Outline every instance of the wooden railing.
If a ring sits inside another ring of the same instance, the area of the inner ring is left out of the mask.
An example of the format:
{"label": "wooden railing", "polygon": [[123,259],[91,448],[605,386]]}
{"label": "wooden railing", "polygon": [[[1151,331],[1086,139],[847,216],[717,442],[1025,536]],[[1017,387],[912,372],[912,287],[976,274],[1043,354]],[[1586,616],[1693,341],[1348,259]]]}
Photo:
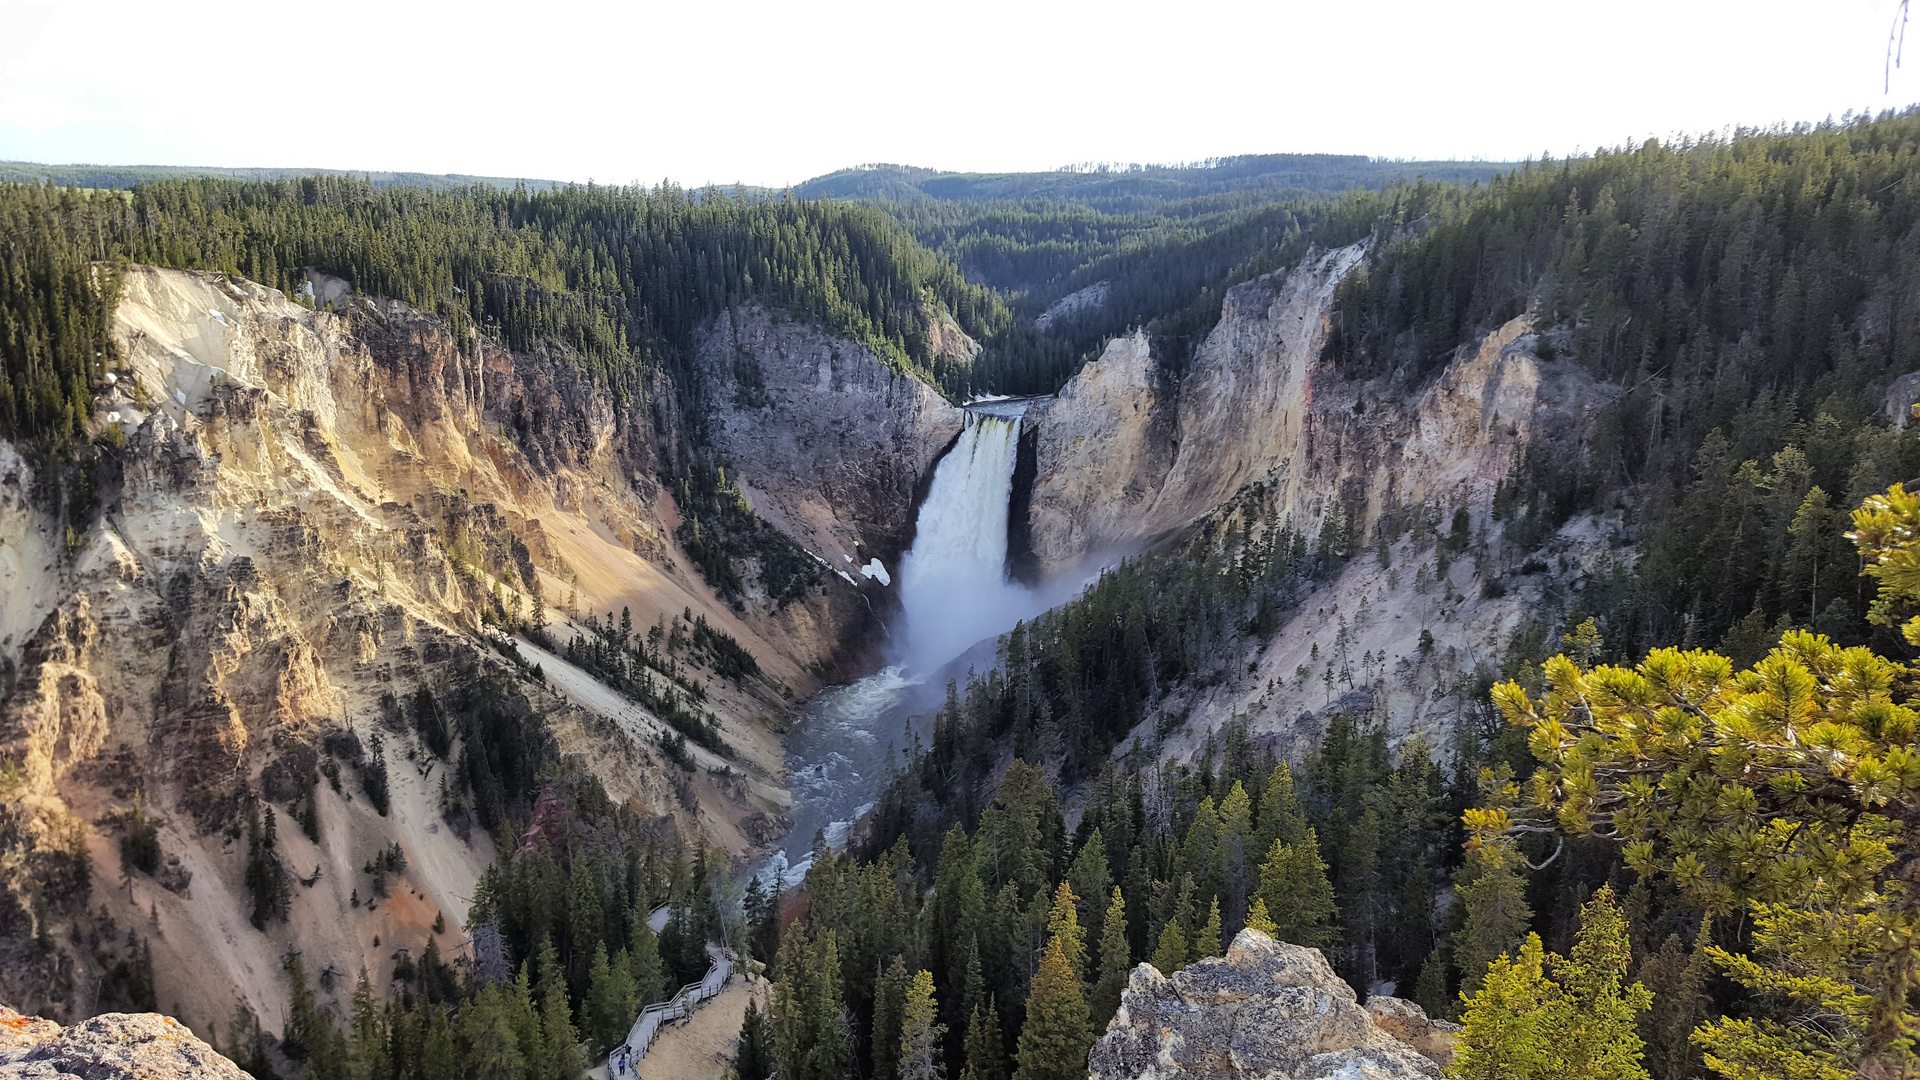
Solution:
{"label": "wooden railing", "polygon": [[718,995],[732,978],[735,958],[729,950],[711,945],[707,948],[711,959],[711,966],[700,981],[683,986],[670,1000],[645,1006],[631,1029],[626,1043],[610,1056],[610,1076],[632,1075],[631,1064],[627,1073],[618,1072],[611,1063],[619,1061],[621,1050],[626,1050],[629,1063],[637,1063],[645,1054],[655,1039],[661,1026],[670,1021],[689,1019],[700,1003]]}

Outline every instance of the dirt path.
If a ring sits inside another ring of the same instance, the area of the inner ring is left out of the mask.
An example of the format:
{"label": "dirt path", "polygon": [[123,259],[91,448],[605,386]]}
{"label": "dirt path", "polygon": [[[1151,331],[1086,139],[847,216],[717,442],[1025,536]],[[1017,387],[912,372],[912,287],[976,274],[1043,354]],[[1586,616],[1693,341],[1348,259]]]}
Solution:
{"label": "dirt path", "polygon": [[715,1080],[729,1068],[748,1001],[757,994],[763,1010],[768,1006],[769,983],[744,976],[736,979],[719,995],[705,1004],[684,1024],[673,1024],[660,1031],[653,1046],[639,1064],[639,1074],[647,1080]]}

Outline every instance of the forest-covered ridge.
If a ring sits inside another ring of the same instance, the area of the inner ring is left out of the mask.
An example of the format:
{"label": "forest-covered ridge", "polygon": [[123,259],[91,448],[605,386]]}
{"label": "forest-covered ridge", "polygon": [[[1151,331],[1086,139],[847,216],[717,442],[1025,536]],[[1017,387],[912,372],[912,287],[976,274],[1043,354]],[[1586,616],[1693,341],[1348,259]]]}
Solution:
{"label": "forest-covered ridge", "polygon": [[1533,164],[1473,192],[1430,186],[1407,189],[1394,214],[1400,225],[1338,289],[1326,356],[1342,373],[1394,394],[1423,384],[1462,346],[1524,310],[1535,315],[1547,359],[1566,358],[1623,393],[1597,416],[1575,452],[1540,449],[1516,463],[1494,506],[1517,550],[1528,550],[1577,513],[1620,506],[1643,537],[1643,557],[1582,598],[1584,610],[1599,617],[1615,661],[1631,663],[1663,644],[1716,644],[1749,663],[1789,625],[1812,628],[1849,644],[1865,643],[1872,584],[1855,576],[1845,514],[1865,498],[1920,471],[1914,439],[1891,428],[1886,393],[1895,377],[1920,369],[1920,109],[1896,115],[1671,145],[1652,142],[1571,162]]}
{"label": "forest-covered ridge", "polygon": [[540,192],[566,186],[568,182],[546,179],[486,176],[453,173],[441,174],[403,171],[302,168],[82,164],[49,164],[20,161],[0,161],[0,182],[49,184],[94,189],[126,190],[145,183],[184,179],[220,179],[242,181],[279,181],[311,176],[333,176],[363,179],[378,187],[397,186],[423,187],[440,190],[482,185],[506,189],[521,187]]}
{"label": "forest-covered ridge", "polygon": [[[1366,236],[1389,207],[1380,194],[1406,184],[1472,185],[1490,180],[1513,165],[1475,162],[1395,162],[1356,155],[1245,155],[1183,166],[1110,166],[1015,174],[945,173],[890,164],[843,171],[799,185],[802,195],[868,201],[901,221],[926,246],[957,263],[968,278],[1004,293],[1019,318],[1009,336],[1025,339],[1025,348],[995,350],[978,368],[978,381],[999,393],[1053,393],[1115,337],[1146,326],[1166,366],[1177,371],[1216,321],[1226,288],[1298,260],[1311,242],[1334,247]],[[1064,296],[1098,284],[1106,289],[1104,299],[1034,328],[1033,321]]]}
{"label": "forest-covered ridge", "polygon": [[1034,172],[960,172],[887,164],[867,165],[826,174],[796,185],[795,193],[811,198],[992,202],[1043,199],[1075,203],[1114,213],[1131,213],[1210,195],[1257,192],[1274,201],[1335,194],[1357,188],[1382,188],[1396,182],[1422,178],[1457,183],[1484,181],[1514,167],[1514,163],[1467,161],[1405,161],[1356,155],[1322,154],[1256,154],[1224,157],[1186,164],[1095,164]]}
{"label": "forest-covered ridge", "polygon": [[590,370],[622,394],[635,392],[644,371],[665,370],[686,390],[693,381],[683,361],[695,327],[731,305],[754,300],[784,307],[865,345],[892,366],[962,394],[970,381],[969,357],[935,356],[927,336],[928,321],[944,309],[974,338],[992,340],[1012,322],[1009,311],[993,292],[969,282],[874,208],[845,203],[756,198],[753,194],[586,186],[540,191],[474,186],[444,190],[376,184],[347,176],[264,182],[194,179],[140,184],[125,194],[26,184],[0,184],[0,354],[0,436],[27,440],[68,438],[82,430],[92,385],[111,360],[110,325],[118,261],[228,272],[297,294],[308,266],[344,278],[361,292],[398,299],[447,319],[457,340],[482,332],[519,351],[550,349]]}

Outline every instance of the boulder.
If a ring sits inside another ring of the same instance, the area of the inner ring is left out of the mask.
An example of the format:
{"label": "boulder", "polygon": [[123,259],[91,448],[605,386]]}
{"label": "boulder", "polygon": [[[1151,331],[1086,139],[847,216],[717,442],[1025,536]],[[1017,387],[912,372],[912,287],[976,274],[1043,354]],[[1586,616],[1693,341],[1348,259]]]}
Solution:
{"label": "boulder", "polygon": [[[1118,1011],[1090,1055],[1091,1080],[1233,1080],[1441,1080],[1440,1065],[1377,1023],[1373,1014],[1358,1005],[1354,991],[1332,971],[1321,952],[1280,942],[1250,928],[1237,935],[1224,958],[1204,959],[1167,977],[1147,963],[1134,968]],[[1402,1010],[1392,1009],[1388,1015],[1398,1024]]]}
{"label": "boulder", "polygon": [[65,1028],[51,1021],[22,1015],[0,1005],[0,1075],[21,1080],[52,1080],[79,1075],[95,1080],[247,1080],[248,1075],[173,1018],[155,1014],[103,1014]]}
{"label": "boulder", "polygon": [[1369,997],[1366,1008],[1374,1025],[1412,1047],[1444,1068],[1451,1063],[1455,1036],[1461,1031],[1460,1026],[1447,1021],[1430,1019],[1419,1004],[1401,998],[1377,995]]}

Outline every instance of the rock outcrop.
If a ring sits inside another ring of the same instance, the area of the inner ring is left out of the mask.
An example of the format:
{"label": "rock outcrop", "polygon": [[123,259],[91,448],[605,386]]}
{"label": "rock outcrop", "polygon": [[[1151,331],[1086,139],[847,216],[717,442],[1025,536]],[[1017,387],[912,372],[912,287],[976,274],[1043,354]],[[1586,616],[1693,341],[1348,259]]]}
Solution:
{"label": "rock outcrop", "polygon": [[1404,999],[1376,994],[1368,999],[1366,1009],[1376,1026],[1415,1049],[1444,1068],[1452,1062],[1455,1038],[1461,1030],[1460,1026],[1451,1022],[1431,1019],[1420,1005]]}
{"label": "rock outcrop", "polygon": [[1175,532],[1226,501],[1248,483],[1303,471],[1311,457],[1316,381],[1327,377],[1318,357],[1334,288],[1363,252],[1358,245],[1318,255],[1292,269],[1267,275],[1229,290],[1220,321],[1181,375],[1162,370],[1153,359],[1144,332],[1113,340],[1098,361],[1084,368],[1052,401],[1026,414],[1036,432],[1039,475],[1032,494],[1033,548],[1044,572],[1070,568],[1089,554],[1137,549]]}
{"label": "rock outcrop", "polygon": [[52,1021],[22,1016],[9,1007],[0,1006],[0,1074],[19,1080],[56,1080],[63,1077],[84,1077],[90,1080],[247,1080],[247,1074],[171,1017],[150,1013],[106,1013],[66,1028]]}
{"label": "rock outcrop", "polygon": [[[1353,990],[1334,973],[1319,951],[1278,942],[1257,930],[1242,930],[1223,957],[1202,960],[1167,977],[1145,962],[1133,970],[1119,1010],[1090,1054],[1091,1080],[1422,1080],[1440,1080],[1441,1064],[1396,1034],[1415,1034],[1409,1004],[1376,1012],[1358,1005]],[[1388,1017],[1393,1029],[1376,1022],[1378,1016]]]}
{"label": "rock outcrop", "polygon": [[[844,574],[878,556],[891,572],[910,542],[918,486],[930,476],[932,465],[962,430],[964,414],[924,382],[889,367],[868,350],[764,307],[738,307],[722,314],[696,341],[694,355],[701,391],[698,408],[706,439],[724,461],[758,513]],[[964,338],[958,327],[937,323],[948,337]],[[956,340],[948,348],[964,352],[973,343]]]}

